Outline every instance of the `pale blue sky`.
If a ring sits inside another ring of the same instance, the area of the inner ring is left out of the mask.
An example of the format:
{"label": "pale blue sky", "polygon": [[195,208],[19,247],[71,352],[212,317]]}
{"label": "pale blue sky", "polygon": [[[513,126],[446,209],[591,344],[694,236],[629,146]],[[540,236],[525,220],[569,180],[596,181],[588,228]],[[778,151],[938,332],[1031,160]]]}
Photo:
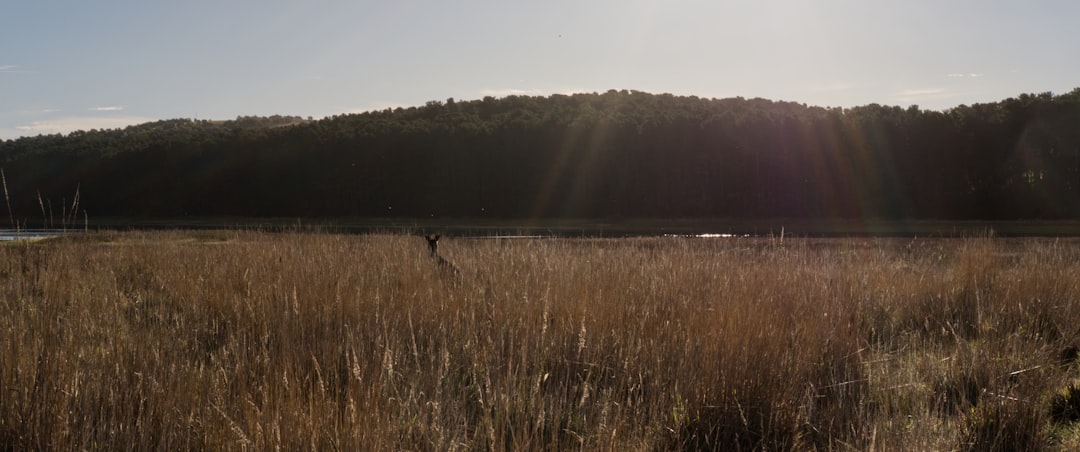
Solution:
{"label": "pale blue sky", "polygon": [[1080,1],[916,0],[724,1],[656,0],[585,1],[240,1],[236,0],[138,1],[107,0],[89,1],[9,0],[0,5],[0,138],[115,127],[152,120],[176,118],[231,119],[241,115],[294,115],[319,117],[456,98],[466,100],[513,94],[541,95],[626,89],[714,98],[741,96],[845,107],[875,103],[941,110],[961,104],[996,101],[1023,93],[1065,93],[1080,85]]}

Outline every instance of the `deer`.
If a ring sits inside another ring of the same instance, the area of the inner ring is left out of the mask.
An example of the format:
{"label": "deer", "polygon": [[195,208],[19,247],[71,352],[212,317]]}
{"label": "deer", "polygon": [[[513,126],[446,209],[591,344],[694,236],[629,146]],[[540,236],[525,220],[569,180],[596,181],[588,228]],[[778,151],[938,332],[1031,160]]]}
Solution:
{"label": "deer", "polygon": [[428,243],[429,250],[432,256],[437,256],[437,252],[438,242],[441,236],[436,234],[437,235],[426,235],[424,236]]}
{"label": "deer", "polygon": [[438,254],[438,242],[441,236],[437,234],[432,235],[425,235],[424,237],[427,241],[428,246],[431,257],[435,260],[438,267],[442,270],[455,275],[457,275],[461,272],[453,264]]}

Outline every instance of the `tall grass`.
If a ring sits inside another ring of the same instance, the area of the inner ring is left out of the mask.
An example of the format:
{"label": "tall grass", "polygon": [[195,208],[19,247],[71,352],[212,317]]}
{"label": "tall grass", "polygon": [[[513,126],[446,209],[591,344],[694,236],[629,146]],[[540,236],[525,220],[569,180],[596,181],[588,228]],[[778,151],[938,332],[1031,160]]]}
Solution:
{"label": "tall grass", "polygon": [[11,449],[405,449],[774,450],[1068,448],[1080,445],[1073,426],[1080,320],[1080,250],[1075,242],[987,239],[921,241],[770,239],[442,240],[439,253],[461,271],[442,272],[421,238],[400,235],[268,234],[253,232],[94,234],[0,247],[0,444]]}

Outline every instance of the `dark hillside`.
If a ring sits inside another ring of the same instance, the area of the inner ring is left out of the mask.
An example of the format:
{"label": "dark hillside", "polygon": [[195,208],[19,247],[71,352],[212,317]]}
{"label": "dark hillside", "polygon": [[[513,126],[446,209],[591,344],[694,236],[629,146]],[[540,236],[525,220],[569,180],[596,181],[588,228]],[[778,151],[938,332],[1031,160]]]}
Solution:
{"label": "dark hillside", "polygon": [[0,142],[0,159],[16,217],[29,220],[68,208],[77,189],[81,207],[94,216],[176,217],[184,215],[386,217],[561,218],[730,218],[1043,219],[1080,218],[1080,89],[1065,94],[1022,95],[995,103],[962,106],[943,112],[873,105],[846,109],[817,107],[758,99],[708,99],[627,91],[542,97],[515,96],[467,101],[429,102],[423,106],[336,116],[315,121],[292,117],[242,118],[232,121],[169,120],[112,130],[32,137]]}

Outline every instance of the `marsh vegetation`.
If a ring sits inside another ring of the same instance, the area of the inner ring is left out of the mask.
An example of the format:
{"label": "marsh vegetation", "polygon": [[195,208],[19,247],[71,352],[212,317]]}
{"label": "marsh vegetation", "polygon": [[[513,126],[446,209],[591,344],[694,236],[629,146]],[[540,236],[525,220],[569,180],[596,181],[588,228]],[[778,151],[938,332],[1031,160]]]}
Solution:
{"label": "marsh vegetation", "polygon": [[0,443],[14,449],[287,449],[352,450],[555,449],[622,450],[710,449],[829,450],[1069,449],[1080,446],[1080,364],[1080,241],[1032,239],[699,239],[689,238],[494,240],[443,239],[438,253],[461,270],[451,278],[439,270],[420,236],[231,232],[96,233],[0,246]]}

